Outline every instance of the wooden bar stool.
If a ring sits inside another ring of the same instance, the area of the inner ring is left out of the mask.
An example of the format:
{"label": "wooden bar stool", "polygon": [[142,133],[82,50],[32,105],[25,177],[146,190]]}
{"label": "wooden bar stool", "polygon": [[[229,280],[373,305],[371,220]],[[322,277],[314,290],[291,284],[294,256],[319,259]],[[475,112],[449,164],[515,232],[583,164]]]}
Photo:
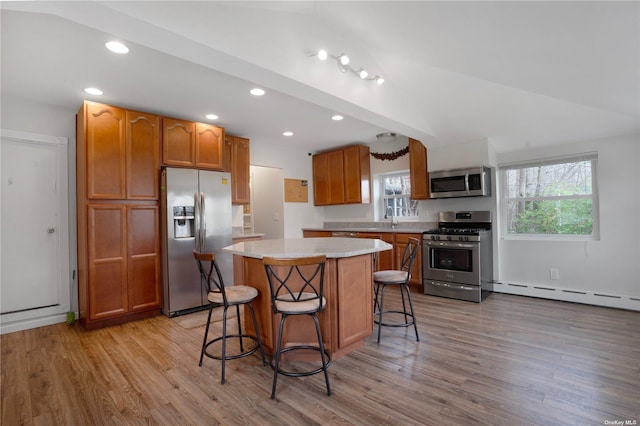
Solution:
{"label": "wooden bar stool", "polygon": [[[325,309],[326,301],[323,296],[324,274],[326,255],[312,257],[285,259],[267,257],[263,259],[270,287],[273,313],[281,315],[276,352],[271,361],[271,365],[274,370],[274,375],[271,398],[275,399],[278,374],[295,377],[308,376],[323,372],[325,377],[327,395],[331,395],[331,391],[327,369],[331,361],[331,357],[324,347],[317,313]],[[294,315],[308,315],[313,319],[316,330],[318,345],[297,345],[282,347],[283,330],[286,319]],[[319,352],[322,364],[319,368],[308,371],[285,371],[280,365],[282,353],[296,350],[313,350]]]}
{"label": "wooden bar stool", "polygon": [[[222,361],[221,384],[225,384],[225,364],[226,360],[246,357],[254,353],[259,349],[262,357],[263,366],[267,364],[252,303],[258,295],[257,289],[247,286],[231,286],[225,288],[220,270],[213,253],[201,253],[194,250],[193,254],[199,269],[202,283],[208,291],[209,311],[200,357],[199,366],[202,366],[204,356]],[[213,308],[224,306],[223,317],[222,335],[207,342]],[[244,334],[241,327],[240,305],[244,305],[249,307],[255,330],[256,336]],[[227,335],[227,309],[232,306],[236,306],[238,333]],[[225,352],[228,338],[235,338],[239,340],[240,352],[230,355]],[[221,356],[207,352],[207,347],[222,340]],[[250,348],[245,350],[243,340],[252,340],[256,343]]]}
{"label": "wooden bar stool", "polygon": [[[417,238],[409,238],[408,243],[403,253],[401,268],[398,270],[385,270],[374,272],[375,299],[374,306],[375,306],[374,321],[378,326],[377,342],[380,343],[381,326],[396,327],[407,327],[413,325],[415,332],[417,341],[419,341],[416,319],[412,302],[409,285],[409,280],[411,275],[411,271],[420,242]],[[384,297],[385,291],[388,286],[399,288],[402,301],[403,310],[391,309],[384,310]],[[404,316],[404,322],[383,322],[383,314],[400,314]],[[405,301],[405,291],[409,306],[408,311]]]}

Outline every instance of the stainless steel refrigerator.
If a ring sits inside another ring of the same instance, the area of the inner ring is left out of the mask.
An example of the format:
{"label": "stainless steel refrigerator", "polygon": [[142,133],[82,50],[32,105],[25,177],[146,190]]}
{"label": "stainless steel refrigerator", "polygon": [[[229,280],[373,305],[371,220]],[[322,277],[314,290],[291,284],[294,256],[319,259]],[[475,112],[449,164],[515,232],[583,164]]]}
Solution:
{"label": "stainless steel refrigerator", "polygon": [[194,249],[203,252],[213,252],[220,267],[225,285],[231,285],[233,281],[233,255],[220,250],[232,243],[232,221],[231,178],[230,173],[167,167],[162,171],[164,225],[163,240],[163,293],[164,299],[163,313],[168,316],[180,315],[198,310],[208,305],[206,290],[201,283],[196,263],[192,253]]}

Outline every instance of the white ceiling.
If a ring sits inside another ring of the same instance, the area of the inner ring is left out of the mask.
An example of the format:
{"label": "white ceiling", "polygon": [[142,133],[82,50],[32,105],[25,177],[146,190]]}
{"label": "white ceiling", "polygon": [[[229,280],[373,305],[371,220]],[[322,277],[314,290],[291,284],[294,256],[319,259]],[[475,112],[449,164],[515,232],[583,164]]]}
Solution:
{"label": "white ceiling", "polygon": [[[77,110],[83,99],[93,99],[81,91],[85,86],[99,86],[106,94],[93,100],[202,122],[209,111],[221,116],[217,123],[230,133],[251,138],[252,142],[301,146],[311,151],[357,142],[373,143],[378,132],[391,131],[419,139],[429,147],[488,139],[498,152],[553,144],[640,133],[640,2],[425,2],[373,1],[233,2],[2,2],[1,93]],[[310,56],[322,47],[332,54],[348,53],[355,68],[363,67],[386,78],[383,86],[338,71],[335,61],[321,62]],[[132,51],[120,57],[104,49],[104,43],[112,39],[124,41]],[[267,95],[258,99],[247,94],[254,85],[267,89]],[[329,119],[335,112],[346,116],[340,123]],[[286,129],[296,133],[291,138],[281,136]]]}

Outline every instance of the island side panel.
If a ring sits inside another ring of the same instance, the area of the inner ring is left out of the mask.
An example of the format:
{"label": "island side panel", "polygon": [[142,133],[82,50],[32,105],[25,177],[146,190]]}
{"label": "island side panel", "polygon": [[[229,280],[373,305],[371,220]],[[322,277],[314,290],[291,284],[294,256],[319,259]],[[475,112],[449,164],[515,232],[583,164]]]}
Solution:
{"label": "island side panel", "polygon": [[[365,338],[371,334],[373,327],[372,298],[372,254],[351,257],[327,259],[325,267],[325,280],[324,295],[327,301],[327,307],[318,315],[325,346],[335,359],[361,347]],[[270,291],[264,267],[261,259],[243,257],[243,271],[244,283],[257,289],[260,295],[253,303],[256,314],[261,337],[266,350],[270,355],[275,352],[280,315],[273,315],[271,306]],[[292,344],[316,344],[317,339],[312,319],[306,315],[290,317],[285,324],[283,341],[283,345]],[[245,309],[245,327],[250,333],[254,332],[249,310]]]}
{"label": "island side panel", "polygon": [[338,269],[337,273],[339,285],[337,287],[338,345],[340,351],[349,351],[361,345],[364,339],[372,333],[373,329],[373,273],[372,254],[338,259],[337,265]]}
{"label": "island side panel", "polygon": [[[264,266],[261,259],[251,258],[242,256],[242,277],[243,285],[251,286],[258,290],[258,296],[252,303],[260,331],[260,336],[266,351],[271,354],[275,351],[275,345],[271,342],[275,342],[275,338],[269,286]],[[246,330],[251,334],[255,332],[251,316],[248,308],[244,308],[244,325]]]}

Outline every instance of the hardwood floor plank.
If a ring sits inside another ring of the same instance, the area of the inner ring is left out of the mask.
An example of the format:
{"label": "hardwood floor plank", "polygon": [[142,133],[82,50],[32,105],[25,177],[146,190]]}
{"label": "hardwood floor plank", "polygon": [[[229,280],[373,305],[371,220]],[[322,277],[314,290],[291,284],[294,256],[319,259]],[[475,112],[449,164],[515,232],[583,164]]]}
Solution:
{"label": "hardwood floor plank", "polygon": [[[420,343],[411,328],[383,328],[380,345],[376,343],[377,327],[361,349],[334,361],[329,370],[333,395],[327,397],[323,374],[303,378],[279,377],[276,401],[270,399],[273,371],[256,355],[227,362],[226,385],[220,385],[221,361],[205,358],[202,368],[197,365],[204,326],[186,329],[175,320],[161,316],[92,331],[63,324],[1,335],[2,425],[100,425],[104,424],[215,425],[326,425],[351,424],[418,425],[422,424],[479,425],[603,425],[605,420],[640,420],[640,313],[495,293],[480,304],[412,294],[418,321]],[[399,305],[399,298],[388,292],[386,303]],[[210,331],[219,336],[221,323],[213,323]],[[237,343],[229,343],[230,349],[237,349]]]}

